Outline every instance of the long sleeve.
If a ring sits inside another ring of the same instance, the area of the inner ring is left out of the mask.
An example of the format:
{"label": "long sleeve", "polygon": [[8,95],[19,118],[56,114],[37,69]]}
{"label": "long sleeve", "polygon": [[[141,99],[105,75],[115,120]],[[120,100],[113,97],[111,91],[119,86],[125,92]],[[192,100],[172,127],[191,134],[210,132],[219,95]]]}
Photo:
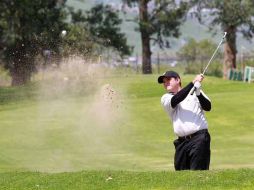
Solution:
{"label": "long sleeve", "polygon": [[193,88],[194,85],[191,81],[187,86],[182,89],[172,97],[171,102],[172,109],[173,107],[174,109],[177,105],[178,104],[186,98],[192,88]]}
{"label": "long sleeve", "polygon": [[208,111],[212,110],[211,109],[211,103],[209,99],[207,98],[209,97],[207,97],[201,92],[199,96],[197,96],[201,106],[203,110]]}

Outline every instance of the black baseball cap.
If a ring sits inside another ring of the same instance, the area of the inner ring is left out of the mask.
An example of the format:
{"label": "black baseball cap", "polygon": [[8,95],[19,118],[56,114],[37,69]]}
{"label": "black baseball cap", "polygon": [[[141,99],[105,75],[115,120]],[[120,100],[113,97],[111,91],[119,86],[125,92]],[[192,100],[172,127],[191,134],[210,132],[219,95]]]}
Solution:
{"label": "black baseball cap", "polygon": [[164,74],[158,77],[158,83],[163,83],[163,78],[165,77],[169,77],[170,78],[171,77],[176,78],[180,78],[179,74],[177,72],[173,71],[166,71]]}

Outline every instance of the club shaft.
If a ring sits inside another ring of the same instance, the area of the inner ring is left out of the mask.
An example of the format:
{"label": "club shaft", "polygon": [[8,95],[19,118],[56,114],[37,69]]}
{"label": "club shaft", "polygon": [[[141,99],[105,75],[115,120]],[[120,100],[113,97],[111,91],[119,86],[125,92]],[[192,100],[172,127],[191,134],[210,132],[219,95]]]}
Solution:
{"label": "club shaft", "polygon": [[[217,52],[220,47],[220,46],[224,40],[227,34],[227,32],[225,32],[223,37],[216,49],[213,54],[208,63],[203,71],[202,75],[203,75],[207,72],[206,71],[208,68],[213,59]],[[196,89],[197,88],[193,87],[190,92],[191,96],[193,94]]]}
{"label": "club shaft", "polygon": [[202,75],[203,74],[204,75],[206,71],[213,59],[217,52],[220,47],[220,46],[222,43],[227,33],[225,33],[222,39],[214,52],[208,63],[203,71]]}

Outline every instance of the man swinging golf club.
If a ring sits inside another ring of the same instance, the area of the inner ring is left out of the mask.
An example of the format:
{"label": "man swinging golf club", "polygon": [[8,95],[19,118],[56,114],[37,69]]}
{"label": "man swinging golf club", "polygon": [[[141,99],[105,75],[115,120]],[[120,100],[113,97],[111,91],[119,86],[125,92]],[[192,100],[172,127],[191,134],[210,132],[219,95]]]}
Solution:
{"label": "man swinging golf club", "polygon": [[[202,74],[196,76],[193,81],[189,83],[186,87],[182,88],[181,85],[181,79],[177,72],[172,71],[168,71],[158,78],[158,83],[162,83],[164,87],[168,92],[162,96],[161,103],[166,111],[170,117],[173,123],[174,133],[179,137],[174,141],[175,149],[175,155],[174,162],[175,170],[208,170],[210,162],[210,135],[208,131],[208,126],[207,122],[205,118],[204,111],[211,111],[211,103],[208,97],[204,93],[201,89],[201,83],[204,77]],[[191,94],[190,92],[193,87],[195,87],[195,93]]]}
{"label": "man swinging golf club", "polygon": [[173,123],[174,133],[179,137],[174,141],[175,149],[175,153],[174,162],[175,170],[208,170],[210,163],[210,135],[208,131],[208,125],[203,111],[211,111],[211,103],[209,99],[201,89],[201,83],[204,79],[204,75],[207,69],[227,34],[227,32],[225,32],[223,37],[213,54],[204,70],[202,74],[197,75],[186,87],[182,88],[181,85],[181,79],[177,72],[172,71],[168,71],[158,78],[158,83],[163,83],[164,88],[169,92],[164,94],[161,99],[161,103],[171,119]]}

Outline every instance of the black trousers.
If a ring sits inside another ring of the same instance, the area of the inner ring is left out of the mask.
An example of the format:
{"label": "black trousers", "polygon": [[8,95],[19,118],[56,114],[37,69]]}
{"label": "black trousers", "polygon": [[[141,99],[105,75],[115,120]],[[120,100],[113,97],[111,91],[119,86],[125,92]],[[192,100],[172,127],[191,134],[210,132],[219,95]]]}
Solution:
{"label": "black trousers", "polygon": [[185,137],[180,137],[174,141],[175,149],[175,153],[174,162],[175,170],[209,170],[210,160],[210,142],[211,140],[209,132],[206,130],[200,130],[192,135]]}

